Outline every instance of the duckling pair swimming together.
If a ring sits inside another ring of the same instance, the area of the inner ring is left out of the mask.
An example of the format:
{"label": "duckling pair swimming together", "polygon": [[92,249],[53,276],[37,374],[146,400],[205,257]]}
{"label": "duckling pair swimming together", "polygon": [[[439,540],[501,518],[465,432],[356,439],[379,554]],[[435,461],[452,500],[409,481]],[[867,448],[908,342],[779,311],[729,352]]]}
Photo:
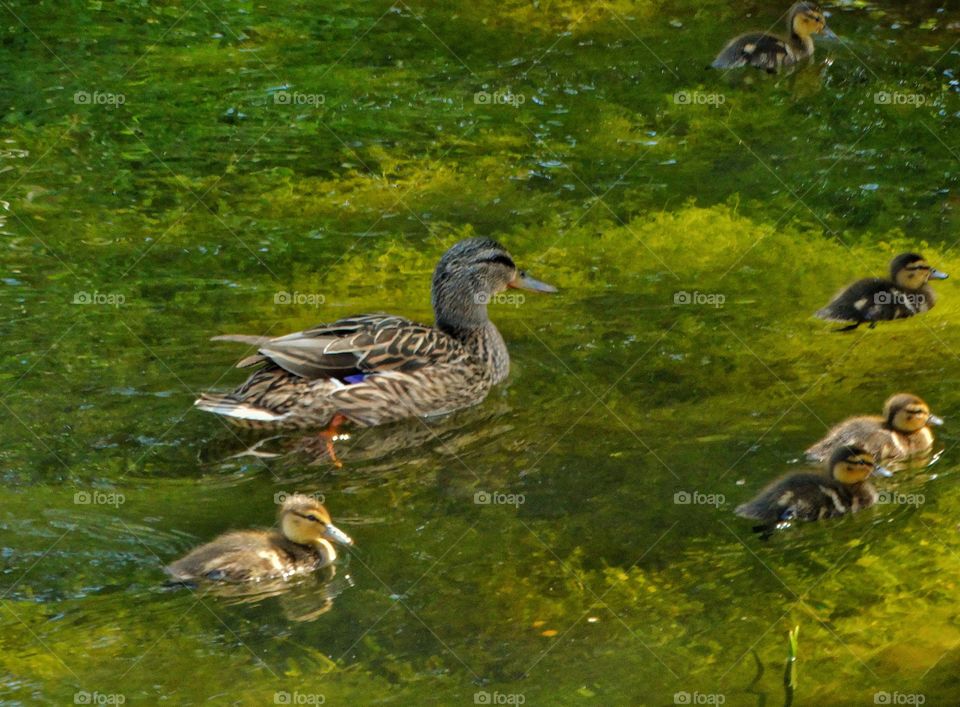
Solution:
{"label": "duckling pair swimming together", "polygon": [[824,320],[853,323],[836,331],[851,331],[866,322],[873,329],[878,322],[906,318],[929,311],[936,303],[935,294],[928,281],[948,279],[948,275],[931,266],[921,254],[909,252],[898,255],[890,262],[890,279],[868,278],[857,281],[840,292],[824,307],[814,314]]}
{"label": "duckling pair swimming together", "polygon": [[767,33],[750,33],[739,36],[731,40],[718,55],[711,65],[714,68],[729,69],[750,66],[765,70],[769,73],[775,73],[782,68],[792,66],[814,55],[814,45],[813,36],[817,34],[836,39],[837,35],[827,26],[823,11],[815,2],[798,2],[791,7],[787,16],[788,33],[786,39]]}

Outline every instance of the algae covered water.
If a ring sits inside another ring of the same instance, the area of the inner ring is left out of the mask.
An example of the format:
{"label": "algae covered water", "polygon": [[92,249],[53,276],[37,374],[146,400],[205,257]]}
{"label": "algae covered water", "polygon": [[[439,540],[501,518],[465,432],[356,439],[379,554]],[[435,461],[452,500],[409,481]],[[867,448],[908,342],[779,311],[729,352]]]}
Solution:
{"label": "algae covered water", "polygon": [[[0,114],[0,251],[2,463],[0,700],[12,704],[56,703],[783,704],[790,630],[798,625],[793,704],[957,703],[960,657],[956,594],[959,573],[960,299],[954,280],[936,283],[938,305],[924,316],[840,335],[811,315],[848,281],[885,272],[893,254],[916,249],[946,273],[960,274],[958,199],[960,10],[937,2],[843,2],[826,7],[839,42],[818,42],[814,60],[785,75],[704,69],[735,33],[782,26],[786,3],[656,2],[186,2],[2,2]],[[217,333],[281,334],[351,314],[384,310],[429,323],[431,270],[446,247],[471,234],[495,237],[529,272],[561,289],[550,297],[514,295],[489,307],[512,353],[512,376],[479,406],[436,420],[347,432],[334,467],[317,435],[245,432],[192,408],[199,391],[237,386],[242,347],[209,341]],[[902,390],[919,394],[944,418],[936,464],[896,475],[884,502],[851,518],[791,529],[764,542],[732,510],[779,473],[803,468],[801,452],[844,416],[878,413],[888,395]],[[295,491],[318,495],[357,544],[335,572],[255,597],[164,589],[163,566],[225,530],[271,526],[279,499]]]}

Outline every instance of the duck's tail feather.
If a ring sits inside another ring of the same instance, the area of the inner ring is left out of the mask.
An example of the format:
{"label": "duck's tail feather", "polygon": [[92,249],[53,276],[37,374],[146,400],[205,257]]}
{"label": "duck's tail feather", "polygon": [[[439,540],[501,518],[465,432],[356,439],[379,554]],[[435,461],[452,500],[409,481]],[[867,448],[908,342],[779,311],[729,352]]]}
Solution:
{"label": "duck's tail feather", "polygon": [[281,422],[287,416],[254,406],[234,398],[229,394],[217,394],[205,393],[193,403],[198,409],[236,419],[260,422]]}

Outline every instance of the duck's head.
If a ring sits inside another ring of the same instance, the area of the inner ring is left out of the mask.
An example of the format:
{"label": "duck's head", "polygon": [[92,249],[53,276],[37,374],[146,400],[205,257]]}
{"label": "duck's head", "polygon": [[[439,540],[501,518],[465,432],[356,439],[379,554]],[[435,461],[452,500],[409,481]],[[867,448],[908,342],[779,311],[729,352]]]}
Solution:
{"label": "duck's head", "polygon": [[524,271],[519,269],[510,255],[503,246],[491,239],[483,237],[475,237],[460,241],[452,247],[441,257],[433,276],[432,300],[438,326],[443,329],[460,331],[483,326],[487,323],[486,305],[495,300],[495,296],[508,288],[548,293],[557,292],[556,288],[532,278]]}
{"label": "duck's head", "polygon": [[315,548],[324,556],[327,564],[336,559],[336,552],[331,542],[347,546],[353,545],[353,541],[348,535],[333,525],[331,518],[326,508],[314,498],[297,494],[287,498],[278,512],[282,534],[294,543]]}
{"label": "duck's head", "polygon": [[829,468],[832,478],[841,483],[849,485],[862,483],[873,473],[883,476],[891,476],[890,472],[876,464],[874,456],[861,447],[854,445],[846,445],[840,447],[834,452],[829,461]]}
{"label": "duck's head", "polygon": [[916,432],[929,425],[938,426],[943,424],[943,419],[931,413],[927,404],[920,398],[911,394],[902,393],[893,396],[886,401],[884,408],[884,414],[888,427],[902,433],[909,434]]}
{"label": "duck's head", "polygon": [[890,263],[891,279],[900,287],[907,290],[917,290],[924,286],[929,279],[947,279],[948,275],[932,267],[923,256],[916,253],[904,253],[895,257]]}
{"label": "duck's head", "polygon": [[788,13],[788,25],[790,32],[802,38],[806,38],[816,34],[821,34],[826,37],[836,39],[837,35],[827,26],[823,11],[818,4],[811,2],[797,2],[790,9]]}

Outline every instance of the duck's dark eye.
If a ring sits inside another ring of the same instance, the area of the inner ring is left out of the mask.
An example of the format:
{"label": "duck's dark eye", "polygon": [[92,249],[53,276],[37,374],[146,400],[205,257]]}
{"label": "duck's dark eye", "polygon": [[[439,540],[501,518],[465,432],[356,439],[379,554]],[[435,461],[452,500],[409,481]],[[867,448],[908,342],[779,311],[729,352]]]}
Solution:
{"label": "duck's dark eye", "polygon": [[309,520],[315,522],[320,522],[319,518],[313,514],[309,514],[305,517]]}

